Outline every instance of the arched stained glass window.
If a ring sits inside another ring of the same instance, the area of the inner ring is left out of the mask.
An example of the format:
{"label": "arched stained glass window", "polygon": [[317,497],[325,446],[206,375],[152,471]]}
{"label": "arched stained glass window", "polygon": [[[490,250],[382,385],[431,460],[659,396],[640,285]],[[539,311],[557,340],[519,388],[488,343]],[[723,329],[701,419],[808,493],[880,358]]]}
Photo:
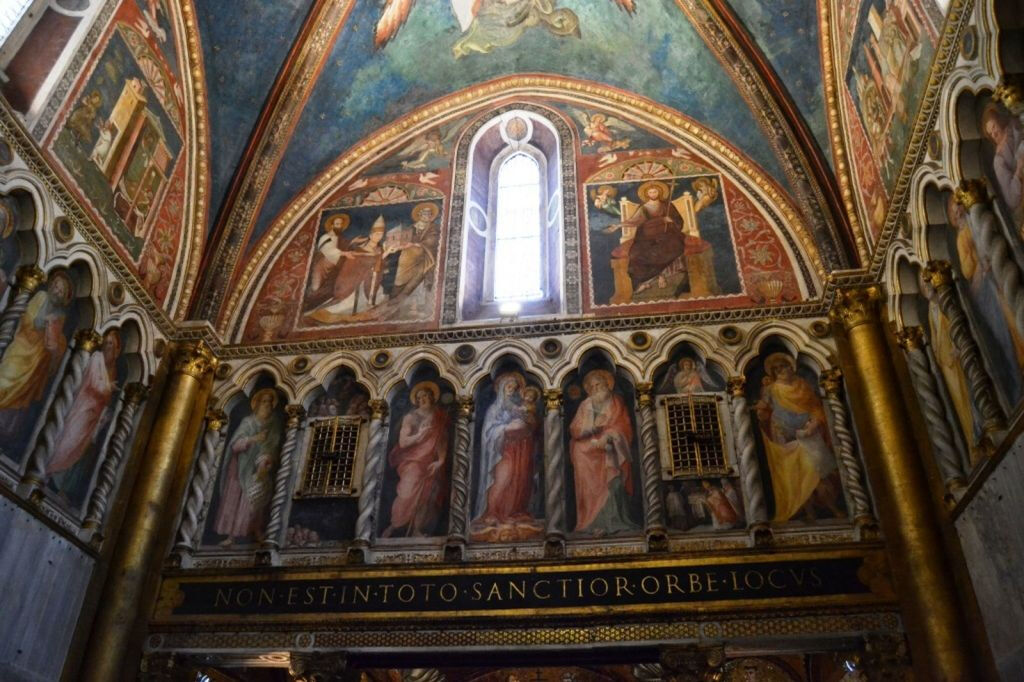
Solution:
{"label": "arched stained glass window", "polygon": [[537,160],[523,153],[516,153],[504,160],[498,172],[494,248],[493,298],[498,301],[524,301],[543,297],[543,260],[541,210],[541,170]]}

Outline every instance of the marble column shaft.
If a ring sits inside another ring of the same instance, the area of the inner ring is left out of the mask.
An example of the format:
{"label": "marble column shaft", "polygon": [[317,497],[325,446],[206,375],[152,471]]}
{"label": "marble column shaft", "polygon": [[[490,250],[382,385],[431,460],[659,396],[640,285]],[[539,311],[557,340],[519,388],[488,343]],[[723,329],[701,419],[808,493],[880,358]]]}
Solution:
{"label": "marble column shaft", "polygon": [[653,387],[650,383],[637,384],[637,401],[640,419],[641,467],[642,483],[644,498],[644,519],[645,533],[648,538],[660,536],[664,538],[666,531],[665,509],[662,494],[661,469],[657,428],[655,419]]}
{"label": "marble column shaft", "polygon": [[743,492],[746,504],[748,527],[766,527],[769,522],[763,484],[757,454],[757,448],[753,424],[744,390],[745,376],[735,376],[728,380],[735,444]]}
{"label": "marble column shaft", "polygon": [[874,524],[874,516],[871,509],[871,502],[863,481],[863,470],[857,454],[853,435],[850,429],[841,387],[842,373],[840,369],[830,369],[821,373],[821,384],[826,393],[825,402],[832,418],[835,453],[852,506],[851,513],[858,524]]}
{"label": "marble column shaft", "polygon": [[355,526],[355,543],[362,546],[368,546],[374,533],[375,512],[377,508],[382,471],[386,457],[387,435],[386,422],[388,411],[387,401],[378,399],[370,400],[371,416],[369,424],[369,434],[364,463],[362,487],[359,494],[357,519]]}
{"label": "marble column shaft", "polygon": [[174,548],[175,553],[192,553],[198,540],[200,519],[206,500],[207,492],[219,467],[225,434],[223,427],[227,425],[227,415],[220,410],[212,409],[206,412],[206,426],[202,442],[202,447],[190,484]]}
{"label": "marble column shaft", "polygon": [[563,434],[562,390],[550,389],[544,392],[545,404],[544,443],[544,467],[545,511],[546,521],[545,528],[546,540],[553,542],[562,542],[567,531],[566,524],[565,460]]}
{"label": "marble column shaft", "polygon": [[471,424],[474,406],[472,397],[462,396],[458,398],[458,409],[455,430],[455,445],[452,465],[448,541],[449,545],[464,545],[468,537],[469,495],[469,476],[471,453]]}
{"label": "marble column shaft", "polygon": [[306,412],[301,405],[289,405],[285,407],[286,417],[286,429],[275,477],[274,490],[270,506],[269,517],[261,545],[263,549],[278,549],[280,545],[285,509],[288,501],[296,451]]}

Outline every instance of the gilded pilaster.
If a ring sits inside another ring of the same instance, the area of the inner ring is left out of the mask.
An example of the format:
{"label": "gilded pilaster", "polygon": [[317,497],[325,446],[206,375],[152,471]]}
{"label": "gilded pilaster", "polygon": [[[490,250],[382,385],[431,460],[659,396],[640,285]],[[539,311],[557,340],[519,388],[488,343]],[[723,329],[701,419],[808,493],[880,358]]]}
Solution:
{"label": "gilded pilaster", "polygon": [[124,679],[126,671],[135,669],[137,662],[129,649],[140,617],[146,607],[148,579],[160,561],[163,545],[170,540],[161,536],[176,475],[191,456],[192,445],[189,441],[204,407],[200,399],[217,361],[208,346],[201,342],[181,344],[175,351],[169,374],[141,461],[141,466],[125,512],[124,523],[112,555],[79,677],[83,682],[105,682]]}
{"label": "gilded pilaster", "polygon": [[728,379],[727,386],[730,397],[730,404],[734,430],[734,435],[742,488],[746,504],[747,519],[752,539],[756,545],[770,544],[772,536],[770,528],[764,491],[764,486],[757,457],[757,450],[754,429],[745,393],[745,376],[736,376]]}
{"label": "gilded pilaster", "polygon": [[379,399],[372,399],[369,404],[371,411],[368,443],[366,447],[362,486],[358,502],[358,510],[353,547],[349,554],[349,560],[355,563],[362,563],[365,559],[364,552],[369,546],[373,533],[378,493],[383,465],[386,455],[387,436],[386,422],[388,411],[387,401]]}
{"label": "gilded pilaster", "polygon": [[661,488],[660,461],[654,408],[653,385],[648,382],[637,384],[637,401],[640,419],[641,461],[642,484],[644,497],[644,525],[649,551],[667,551],[668,545],[664,505]]}
{"label": "gilded pilaster", "polygon": [[544,468],[545,500],[545,556],[552,558],[563,556],[565,549],[566,515],[564,450],[563,431],[563,398],[561,389],[549,389],[544,391],[545,407],[544,438]]}
{"label": "gilded pilaster", "polygon": [[206,425],[202,443],[202,448],[191,481],[174,547],[173,562],[180,564],[183,556],[191,554],[194,550],[198,537],[201,513],[206,500],[207,491],[219,466],[225,434],[223,428],[227,423],[227,417],[223,411],[216,409],[209,409],[206,414]]}
{"label": "gilded pilaster", "polygon": [[83,522],[83,529],[97,532],[101,526],[109,503],[109,497],[113,489],[125,455],[134,434],[136,417],[139,408],[148,395],[148,388],[140,383],[134,382],[128,384],[122,393],[121,405],[116,418],[114,430],[100,464],[97,482],[89,500],[86,517]]}
{"label": "gilded pilaster", "polygon": [[285,407],[286,417],[286,431],[275,476],[275,481],[268,522],[261,545],[262,551],[275,551],[279,549],[284,520],[285,507],[289,496],[289,489],[296,449],[299,441],[305,414],[304,408],[300,405],[289,405]]}
{"label": "gilded pilaster", "polygon": [[940,681],[975,679],[973,663],[952,577],[943,555],[940,531],[932,510],[925,473],[908,425],[909,418],[877,310],[877,302],[882,296],[877,286],[838,290],[831,318],[845,329],[847,339],[848,375],[855,383],[863,429],[868,445],[864,450],[886,536],[886,546],[914,657],[916,678]]}
{"label": "gilded pilaster", "polygon": [[452,467],[451,489],[448,536],[445,547],[445,560],[461,560],[467,535],[469,508],[469,470],[471,454],[471,423],[474,406],[472,396],[459,396],[458,401],[458,409],[455,432],[455,446]]}
{"label": "gilded pilaster", "polygon": [[100,336],[90,328],[77,331],[74,337],[74,346],[62,377],[48,411],[44,426],[30,455],[27,470],[21,482],[29,488],[34,499],[38,499],[46,476],[47,461],[53,452],[56,439],[63,430],[65,419],[77,395],[90,355],[99,348],[102,341]]}
{"label": "gilded pilaster", "polygon": [[863,474],[860,461],[856,454],[853,436],[848,424],[847,414],[842,392],[842,371],[834,368],[821,373],[821,384],[825,392],[825,401],[829,409],[832,422],[836,454],[844,482],[850,499],[855,523],[862,532],[867,531],[873,534],[877,532],[877,524],[871,509],[870,499],[863,483]]}
{"label": "gilded pilaster", "polygon": [[980,350],[956,291],[953,278],[951,265],[945,261],[931,261],[923,272],[923,276],[933,289],[940,309],[949,320],[951,340],[956,348],[966,377],[971,400],[977,405],[983,419],[983,430],[989,438],[1005,427],[1005,417],[1002,409],[998,402],[992,381],[983,364]]}
{"label": "gilded pilaster", "polygon": [[896,333],[896,338],[906,356],[912,382],[920,404],[932,445],[933,451],[945,486],[952,500],[957,499],[965,488],[965,472],[963,466],[963,458],[958,450],[948,417],[947,409],[942,399],[928,356],[923,328],[916,326],[908,326]]}

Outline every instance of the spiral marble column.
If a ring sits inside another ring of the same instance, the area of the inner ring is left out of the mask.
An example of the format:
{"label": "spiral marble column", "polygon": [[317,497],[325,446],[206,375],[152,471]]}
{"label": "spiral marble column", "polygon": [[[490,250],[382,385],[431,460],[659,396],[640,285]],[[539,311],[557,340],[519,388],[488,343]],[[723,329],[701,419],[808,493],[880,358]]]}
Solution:
{"label": "spiral marble column", "polygon": [[90,355],[99,348],[102,341],[100,336],[92,329],[78,330],[74,337],[74,346],[55,395],[49,407],[43,428],[30,455],[28,465],[22,481],[33,499],[40,500],[42,493],[41,489],[46,476],[47,461],[53,452],[56,440],[63,430],[65,419],[78,393]]}
{"label": "spiral marble column", "polygon": [[375,512],[379,503],[379,490],[383,465],[386,456],[387,434],[386,423],[388,408],[386,400],[374,399],[369,402],[371,413],[369,425],[369,434],[365,454],[362,485],[359,496],[357,518],[355,526],[355,537],[348,555],[348,562],[353,563],[363,563],[366,559],[366,551],[369,546],[374,532]]}
{"label": "spiral marble column", "polygon": [[644,525],[649,551],[668,551],[668,543],[662,487],[659,448],[654,408],[653,386],[649,381],[636,385],[638,410],[640,418],[641,470],[644,499]]}
{"label": "spiral marble column", "polygon": [[458,408],[455,432],[454,458],[452,464],[451,490],[449,518],[449,530],[444,552],[446,561],[458,561],[462,559],[468,534],[467,530],[469,510],[469,475],[471,452],[471,423],[474,407],[473,398],[468,396],[459,396],[458,401]]}
{"label": "spiral marble column", "polygon": [[853,435],[850,429],[842,392],[842,372],[838,369],[829,369],[821,373],[821,384],[826,394],[825,399],[832,421],[836,457],[851,504],[851,511],[856,525],[864,534],[877,535],[877,522],[872,512],[870,499],[863,481],[863,473],[860,461],[857,455]]}
{"label": "spiral marble column", "polygon": [[[135,418],[139,408],[148,395],[148,388],[140,383],[134,382],[126,385],[121,395],[121,406],[118,412],[112,434],[102,458],[96,484],[90,496],[85,517],[82,526],[87,531],[97,531],[101,527],[109,502],[109,497],[114,487],[126,452],[130,445],[135,428]],[[100,534],[95,532],[94,538]]]}
{"label": "spiral marble column", "polygon": [[225,434],[222,428],[228,424],[227,414],[218,409],[211,409],[206,412],[206,426],[200,454],[190,484],[173,550],[176,557],[174,562],[179,564],[182,556],[190,555],[195,549],[200,529],[200,519],[206,500],[207,492],[219,467]]}
{"label": "spiral marble column", "polygon": [[290,483],[297,445],[305,416],[305,409],[300,405],[289,405],[285,407],[286,417],[286,429],[278,465],[275,476],[274,491],[271,501],[268,521],[261,544],[261,553],[257,559],[264,563],[270,558],[267,553],[279,549],[286,505],[288,500]]}
{"label": "spiral marble column", "polygon": [[0,317],[0,359],[13,339],[21,317],[24,313],[33,294],[46,280],[46,274],[34,264],[19,267],[16,273],[14,289],[11,293],[8,304]]}
{"label": "spiral marble column", "polygon": [[930,261],[922,274],[934,290],[939,307],[949,321],[951,338],[957,350],[967,381],[971,399],[978,407],[983,419],[983,430],[991,442],[992,437],[1005,427],[1005,416],[996,396],[992,380],[984,366],[979,346],[971,331],[970,325],[955,288],[951,265],[946,261]]}
{"label": "spiral marble column", "polygon": [[771,542],[772,536],[768,516],[763,483],[757,456],[757,448],[753,425],[744,389],[746,378],[740,375],[728,378],[727,389],[729,393],[736,452],[742,487],[746,505],[747,522],[755,545],[763,545]]}
{"label": "spiral marble column", "polygon": [[565,460],[563,434],[562,390],[558,389],[549,389],[544,392],[545,406],[544,441],[545,531],[545,556],[549,558],[563,557],[565,553],[566,522]]}
{"label": "spiral marble column", "polygon": [[897,341],[904,351],[911,377],[911,382],[917,395],[940,473],[951,500],[957,500],[966,487],[966,473],[963,466],[964,459],[957,448],[947,409],[940,392],[928,355],[925,336],[922,328],[918,326],[907,326],[896,334]]}

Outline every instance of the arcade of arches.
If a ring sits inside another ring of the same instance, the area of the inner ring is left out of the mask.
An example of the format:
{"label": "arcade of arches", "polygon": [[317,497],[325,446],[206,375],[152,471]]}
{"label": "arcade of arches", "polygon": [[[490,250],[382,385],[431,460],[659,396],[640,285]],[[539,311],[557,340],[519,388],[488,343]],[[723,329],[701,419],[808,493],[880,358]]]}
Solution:
{"label": "arcade of arches", "polygon": [[0,9],[0,466],[0,678],[7,680],[331,681],[848,680],[1024,680],[1024,5],[1012,0],[31,0]]}

